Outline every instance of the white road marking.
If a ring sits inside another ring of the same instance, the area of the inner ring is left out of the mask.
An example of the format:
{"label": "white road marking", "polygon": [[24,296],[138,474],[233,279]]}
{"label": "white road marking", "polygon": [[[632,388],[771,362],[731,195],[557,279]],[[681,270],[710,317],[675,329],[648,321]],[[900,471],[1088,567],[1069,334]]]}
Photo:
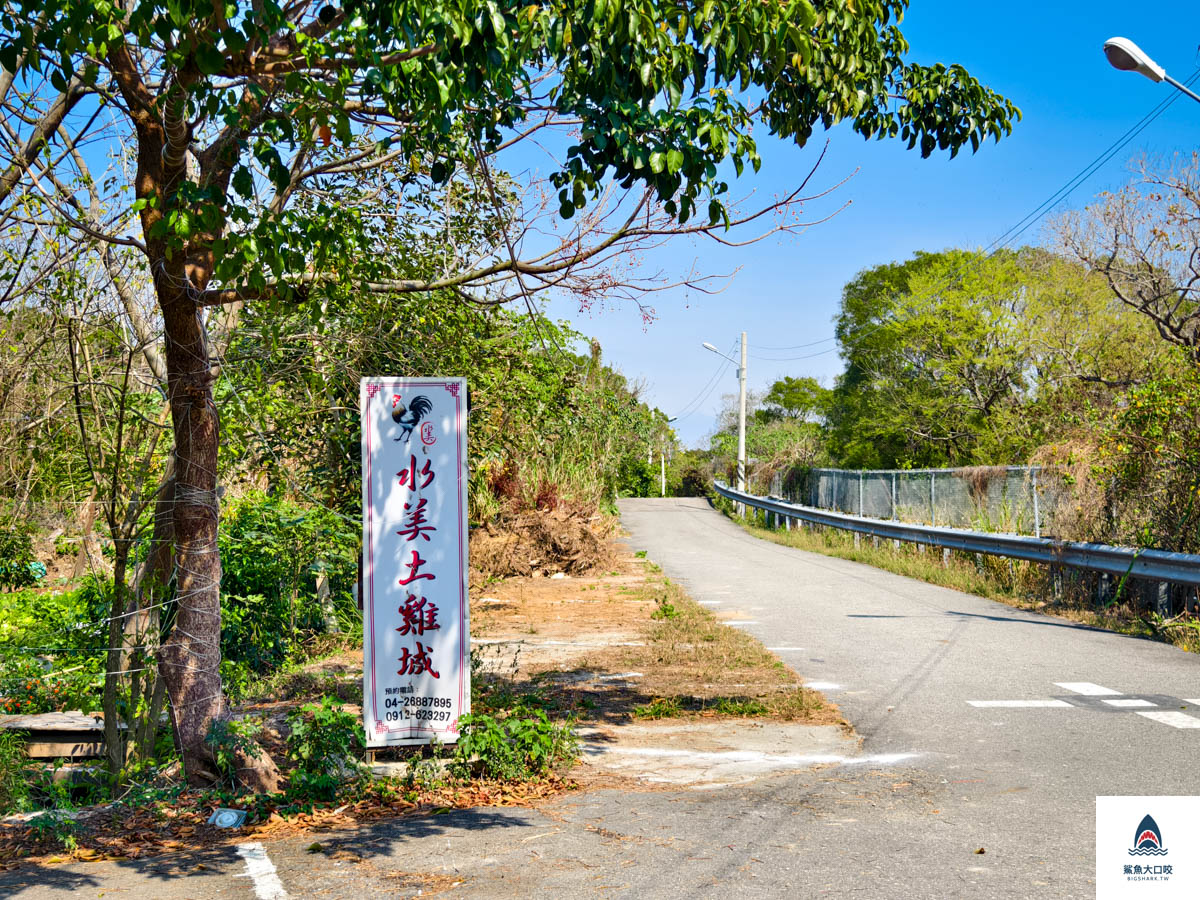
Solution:
{"label": "white road marking", "polygon": [[1194,704],[1200,706],[1200,699],[1190,699],[1184,698],[1183,702],[1190,704]]}
{"label": "white road marking", "polygon": [[[801,647],[768,647],[767,649],[772,652],[798,651],[802,651],[805,649]],[[1200,701],[1195,701],[1199,703]]]}
{"label": "white road marking", "polygon": [[1158,704],[1143,699],[1135,698],[1121,698],[1117,699],[1103,699],[1102,702],[1111,706],[1124,708],[1133,707],[1154,707]]}
{"label": "white road marking", "polygon": [[969,700],[967,704],[977,707],[993,708],[998,707],[1025,708],[1077,708],[1063,700]]}
{"label": "white road marking", "polygon": [[275,867],[268,857],[262,844],[258,842],[236,845],[237,854],[245,860],[247,870],[243,873],[235,873],[234,877],[248,877],[252,879],[256,897],[260,900],[288,900],[289,896],[278,877]]}
{"label": "white road marking", "polygon": [[1138,712],[1139,715],[1176,728],[1200,728],[1200,719],[1178,711],[1154,711],[1152,712]]}
{"label": "white road marking", "polygon": [[1054,683],[1058,686],[1079,694],[1089,696],[1113,696],[1120,695],[1121,692],[1113,690],[1088,682],[1070,682],[1066,683]]}
{"label": "white road marking", "polygon": [[722,601],[712,600],[702,600],[698,602],[702,605],[707,605],[711,606],[720,605]]}
{"label": "white road marking", "polygon": [[919,753],[902,753],[880,754],[858,757],[848,757],[836,754],[812,754],[808,755],[774,754],[748,750],[726,751],[700,751],[647,747],[614,747],[610,748],[585,749],[585,753],[596,755],[612,754],[664,758],[678,758],[698,762],[724,763],[729,762],[756,762],[767,763],[777,766],[806,766],[824,764],[862,765],[867,764],[887,765],[918,757]]}
{"label": "white road marking", "polygon": [[815,690],[833,690],[840,689],[840,685],[835,683],[822,681],[807,681],[803,683],[804,687]]}

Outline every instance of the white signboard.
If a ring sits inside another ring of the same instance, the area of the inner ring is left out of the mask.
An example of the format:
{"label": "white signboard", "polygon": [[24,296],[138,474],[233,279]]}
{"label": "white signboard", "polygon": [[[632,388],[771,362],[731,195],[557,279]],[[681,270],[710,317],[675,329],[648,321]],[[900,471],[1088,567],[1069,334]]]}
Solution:
{"label": "white signboard", "polygon": [[364,688],[363,715],[368,747],[456,741],[459,718],[470,711],[467,542],[466,382],[460,378],[389,379],[367,378],[359,386],[362,433],[364,538]]}

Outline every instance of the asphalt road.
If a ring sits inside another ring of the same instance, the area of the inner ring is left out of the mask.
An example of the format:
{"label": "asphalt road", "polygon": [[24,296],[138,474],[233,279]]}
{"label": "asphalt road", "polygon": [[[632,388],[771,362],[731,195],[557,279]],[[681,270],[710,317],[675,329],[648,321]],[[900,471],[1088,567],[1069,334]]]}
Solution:
{"label": "asphalt road", "polygon": [[129,863],[24,868],[0,877],[0,895],[34,898],[66,896],[221,897],[310,897],[416,896],[424,888],[405,873],[441,873],[461,881],[453,897],[661,897],[1082,898],[1094,896],[1094,801],[1097,795],[1200,794],[1200,658],[1157,644],[1097,631],[847,562],[759,542],[697,500],[639,500],[620,505],[630,540],[700,601],[752,633],[838,704],[862,737],[862,754],[894,754],[894,765],[839,766],[794,772],[723,790],[592,791],[565,797],[540,810],[485,809],[390,823],[323,838],[325,853],[305,853],[310,837],[267,844],[269,874],[252,849]]}

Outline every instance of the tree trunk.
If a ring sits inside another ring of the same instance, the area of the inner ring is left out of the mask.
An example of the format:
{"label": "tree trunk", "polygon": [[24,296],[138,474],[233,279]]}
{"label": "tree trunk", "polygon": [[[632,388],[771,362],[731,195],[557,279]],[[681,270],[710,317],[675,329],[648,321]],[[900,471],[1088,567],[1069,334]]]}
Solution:
{"label": "tree trunk", "polygon": [[[173,284],[171,275],[160,269],[155,280],[164,320],[169,396],[175,441],[174,524],[176,576],[176,616],[170,634],[160,653],[159,666],[170,699],[186,776],[195,785],[212,779],[212,750],[204,743],[213,722],[226,712],[219,667],[221,622],[219,595],[221,572],[217,540],[218,513],[217,484],[219,422],[212,394],[212,380],[205,327],[196,306],[183,284]],[[261,753],[242,775],[243,784],[257,791],[270,791],[278,788],[278,771],[268,756]]]}
{"label": "tree trunk", "polygon": [[118,708],[124,658],[123,647],[127,608],[125,579],[129,549],[128,541],[117,536],[112,601],[110,607],[108,635],[108,646],[102,703],[107,764],[110,776],[116,785],[127,758],[126,735],[121,732]]}

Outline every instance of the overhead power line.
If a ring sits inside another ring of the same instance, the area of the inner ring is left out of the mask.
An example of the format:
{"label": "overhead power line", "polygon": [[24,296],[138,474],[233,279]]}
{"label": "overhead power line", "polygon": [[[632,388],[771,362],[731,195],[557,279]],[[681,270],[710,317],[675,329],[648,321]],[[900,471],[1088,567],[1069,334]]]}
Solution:
{"label": "overhead power line", "polygon": [[[1079,187],[1164,113],[1182,94],[1178,92],[1173,92],[1153,107],[1142,117],[1111,143],[1077,173],[1027,214],[1003,232],[984,249],[983,254],[947,276],[946,285],[966,272],[970,266],[979,262],[1011,244],[1045,215],[1054,206],[1068,197]],[[818,353],[808,356],[772,359],[761,357],[753,357],[758,360],[779,362],[800,360],[825,354]],[[1183,84],[1190,87],[1200,80],[1200,67],[1196,67]],[[807,344],[797,345],[795,349],[811,346],[835,339],[834,336]],[[882,325],[856,336],[865,337]]]}

